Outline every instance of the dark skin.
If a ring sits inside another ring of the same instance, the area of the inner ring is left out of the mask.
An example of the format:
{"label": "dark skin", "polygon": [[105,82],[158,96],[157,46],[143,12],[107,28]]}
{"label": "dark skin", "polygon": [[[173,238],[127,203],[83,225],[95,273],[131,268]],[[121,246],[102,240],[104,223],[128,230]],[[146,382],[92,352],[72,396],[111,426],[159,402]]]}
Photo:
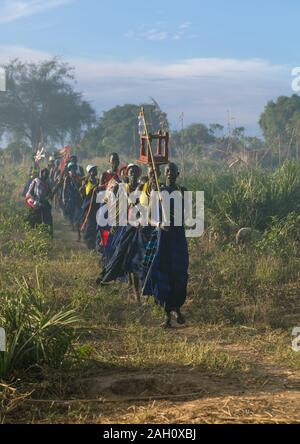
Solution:
{"label": "dark skin", "polygon": [[74,163],[76,169],[78,161],[78,160],[76,156],[72,156],[70,160],[73,164]]}
{"label": "dark skin", "polygon": [[[157,190],[157,187],[155,175],[153,167],[149,167],[148,170],[148,178],[151,183],[152,190]],[[161,173],[161,172],[158,166],[157,169],[157,176],[159,180]]]}
{"label": "dark skin", "polygon": [[173,163],[171,163],[166,166],[165,171],[166,181],[166,185],[167,187],[172,189],[176,189],[176,183],[177,179],[179,176],[179,172],[177,166]]}
{"label": "dark skin", "polygon": [[95,182],[98,174],[98,170],[97,168],[93,168],[90,172],[89,175],[89,179],[90,177],[91,182]]}
{"label": "dark skin", "polygon": [[[45,169],[41,171],[40,178],[43,182],[47,183],[49,179],[50,175],[50,173],[48,169]],[[51,191],[49,197],[52,199],[58,190],[58,189],[61,184],[63,180],[63,178],[61,178],[57,184],[54,187]]]}
{"label": "dark skin", "polygon": [[112,154],[109,159],[109,161],[111,165],[111,169],[114,174],[116,174],[120,165],[120,159],[118,154]]}
{"label": "dark skin", "polygon": [[94,185],[95,185],[98,183],[97,174],[98,176],[98,171],[97,167],[95,167],[89,172],[87,177],[85,181],[79,191],[83,200],[86,196],[85,191],[85,184],[86,184],[88,180]]}
{"label": "dark skin", "polygon": [[[113,174],[117,174],[120,164],[120,159],[118,154],[116,153],[112,153],[109,158],[109,162],[111,166],[111,170]],[[106,183],[107,179],[106,178],[106,173],[103,173],[101,179],[101,183],[102,185]]]}
{"label": "dark skin", "polygon": [[45,169],[41,171],[41,173],[40,178],[44,181],[46,182],[49,178],[49,176],[50,174],[48,169]]}
{"label": "dark skin", "polygon": [[135,167],[131,167],[128,171],[128,175],[129,183],[131,189],[134,190],[136,189],[138,185],[139,173],[139,169],[136,165]]}

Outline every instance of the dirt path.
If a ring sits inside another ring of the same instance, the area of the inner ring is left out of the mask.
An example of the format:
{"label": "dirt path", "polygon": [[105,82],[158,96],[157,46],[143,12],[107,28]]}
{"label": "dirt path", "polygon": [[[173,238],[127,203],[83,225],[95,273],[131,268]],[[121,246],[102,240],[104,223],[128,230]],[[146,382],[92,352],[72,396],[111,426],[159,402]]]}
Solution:
{"label": "dirt path", "polygon": [[[249,370],[228,376],[215,376],[193,369],[179,367],[170,371],[166,369],[148,372],[142,371],[124,371],[99,368],[92,377],[83,378],[74,384],[71,396],[81,406],[81,422],[110,423],[272,423],[300,423],[300,371],[292,370],[287,366],[274,363],[254,347],[246,344],[221,342],[218,349],[238,358],[242,363],[246,364]],[[56,213],[56,243],[63,243],[66,251],[76,251],[84,249],[84,245],[77,242],[76,233],[72,233],[68,224]],[[195,327],[191,326],[176,332],[191,341],[197,336]]]}
{"label": "dirt path", "polygon": [[221,349],[232,354],[249,365],[249,371],[228,376],[215,376],[196,370],[154,372],[150,373],[138,372],[123,374],[117,371],[101,372],[101,376],[83,380],[79,382],[76,391],[86,399],[102,399],[105,405],[101,407],[101,416],[98,418],[99,410],[95,404],[89,414],[89,420],[94,422],[155,423],[294,423],[300,423],[300,371],[294,371],[263,359],[261,355],[239,345],[226,345]]}
{"label": "dirt path", "polygon": [[54,235],[55,249],[61,252],[62,250],[65,252],[72,252],[85,251],[86,249],[83,241],[78,242],[78,237],[77,232],[71,230],[71,226],[56,209],[53,213],[54,229]]}

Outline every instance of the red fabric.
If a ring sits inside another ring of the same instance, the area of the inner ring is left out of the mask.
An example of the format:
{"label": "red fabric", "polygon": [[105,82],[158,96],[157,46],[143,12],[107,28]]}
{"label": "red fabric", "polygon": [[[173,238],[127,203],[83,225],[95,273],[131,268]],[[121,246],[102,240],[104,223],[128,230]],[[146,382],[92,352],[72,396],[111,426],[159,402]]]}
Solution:
{"label": "red fabric", "polygon": [[101,232],[101,237],[100,246],[106,247],[107,245],[110,232],[111,231],[105,230]]}
{"label": "red fabric", "polygon": [[31,196],[30,197],[26,197],[26,204],[28,208],[34,209],[35,207],[35,203]]}
{"label": "red fabric", "polygon": [[118,174],[108,171],[103,174],[103,176],[101,186],[101,187],[103,190],[107,189],[108,186],[112,179],[113,179],[117,182],[121,181],[118,175]]}
{"label": "red fabric", "polygon": [[71,150],[69,144],[65,149],[65,156],[61,162],[60,171],[62,175],[64,171],[66,166],[69,161],[71,157]]}

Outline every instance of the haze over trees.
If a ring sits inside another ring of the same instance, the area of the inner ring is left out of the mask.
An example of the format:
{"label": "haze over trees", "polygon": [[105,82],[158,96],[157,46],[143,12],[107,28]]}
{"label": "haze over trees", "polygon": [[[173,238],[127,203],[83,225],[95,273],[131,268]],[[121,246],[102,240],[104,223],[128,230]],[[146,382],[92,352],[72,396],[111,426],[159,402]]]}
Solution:
{"label": "haze over trees", "polygon": [[[119,105],[98,115],[93,108],[75,88],[75,73],[73,68],[56,58],[37,63],[24,63],[17,59],[5,66],[7,77],[7,92],[1,94],[0,107],[0,139],[3,135],[9,143],[5,153],[2,149],[0,155],[8,160],[19,161],[28,155],[28,146],[33,153],[43,146],[49,151],[70,144],[82,158],[105,155],[110,152],[116,151],[130,157],[135,157],[139,149],[138,116],[141,104],[130,104]],[[150,132],[161,130],[170,132],[171,140],[171,155],[180,157],[183,161],[187,155],[200,156],[207,156],[218,159],[241,153],[249,157],[249,153],[264,159],[273,164],[280,163],[287,158],[300,158],[300,96],[294,95],[290,97],[280,97],[275,101],[269,101],[261,115],[259,122],[265,140],[255,137],[247,137],[245,127],[227,127],[215,122],[208,125],[198,122],[177,129],[170,127],[167,114],[161,108],[158,102],[152,98],[144,106]]]}
{"label": "haze over trees", "polygon": [[[97,125],[87,132],[79,148],[81,152],[97,155],[103,155],[110,152],[117,151],[129,155],[135,154],[139,150],[138,116],[142,105],[128,104],[121,106],[117,106],[105,112],[97,121]],[[168,126],[167,115],[160,110],[155,103],[151,104],[144,104],[145,113],[149,127],[149,131],[156,132],[162,128],[162,122]]]}
{"label": "haze over trees", "polygon": [[87,101],[83,100],[82,95],[74,90],[74,72],[70,66],[55,58],[50,60],[38,63],[23,63],[17,59],[5,66],[7,77],[7,92],[1,95],[0,108],[0,136],[11,136],[15,140],[28,143],[34,152],[42,146],[52,144],[78,143],[82,136],[84,131],[91,126],[95,118],[95,112]]}

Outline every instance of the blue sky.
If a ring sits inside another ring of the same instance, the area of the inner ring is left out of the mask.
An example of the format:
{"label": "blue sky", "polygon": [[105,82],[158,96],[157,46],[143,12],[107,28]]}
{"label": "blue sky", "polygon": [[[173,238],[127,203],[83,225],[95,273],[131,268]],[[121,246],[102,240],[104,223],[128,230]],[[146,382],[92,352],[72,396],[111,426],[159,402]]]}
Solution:
{"label": "blue sky", "polygon": [[300,2],[296,0],[254,0],[250,1],[232,0],[185,0],[154,0],[150,2],[133,0],[16,0],[0,0],[0,64],[14,57],[30,60],[40,60],[59,54],[77,68],[78,87],[100,112],[118,104],[143,102],[154,96],[168,113],[175,129],[180,115],[184,111],[186,124],[196,121],[227,123],[228,109],[239,125],[245,125],[251,134],[258,132],[257,120],[266,102],[282,94],[291,95],[291,68],[300,65],[300,55],[296,32],[300,15]]}

